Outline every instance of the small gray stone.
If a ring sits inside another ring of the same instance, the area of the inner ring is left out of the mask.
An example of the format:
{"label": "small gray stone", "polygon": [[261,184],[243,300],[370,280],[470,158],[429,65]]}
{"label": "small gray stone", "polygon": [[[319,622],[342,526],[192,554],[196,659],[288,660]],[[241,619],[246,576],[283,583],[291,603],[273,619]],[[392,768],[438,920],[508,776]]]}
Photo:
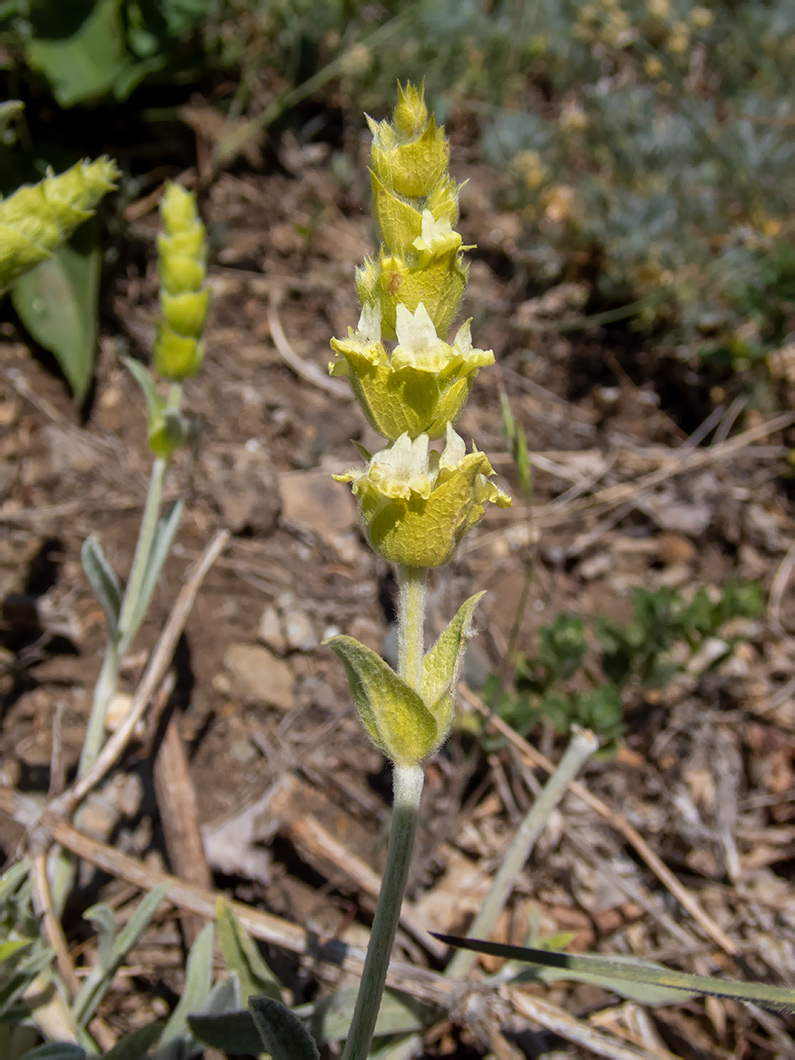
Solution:
{"label": "small gray stone", "polygon": [[287,643],[290,649],[300,651],[309,651],[318,646],[318,638],[308,617],[302,610],[294,609],[285,612],[283,618],[284,631]]}
{"label": "small gray stone", "polygon": [[294,677],[288,665],[266,648],[256,644],[234,643],[227,649],[224,662],[230,681],[232,696],[239,699],[247,706],[273,706],[285,711],[290,710],[294,704]]}
{"label": "small gray stone", "polygon": [[252,461],[244,461],[231,468],[224,469],[212,480],[212,495],[226,525],[234,534],[248,530],[261,537],[267,536],[275,527],[280,511],[279,495],[274,475],[267,469]]}
{"label": "small gray stone", "polygon": [[279,489],[282,507],[282,517],[285,523],[300,530],[313,532],[326,542],[333,543],[338,535],[354,526],[357,518],[356,507],[350,490],[333,481],[327,470],[282,474],[279,479]]}
{"label": "small gray stone", "polygon": [[268,605],[264,610],[260,618],[258,628],[258,639],[278,654],[283,654],[287,648],[282,628],[281,620],[277,611],[272,605]]}

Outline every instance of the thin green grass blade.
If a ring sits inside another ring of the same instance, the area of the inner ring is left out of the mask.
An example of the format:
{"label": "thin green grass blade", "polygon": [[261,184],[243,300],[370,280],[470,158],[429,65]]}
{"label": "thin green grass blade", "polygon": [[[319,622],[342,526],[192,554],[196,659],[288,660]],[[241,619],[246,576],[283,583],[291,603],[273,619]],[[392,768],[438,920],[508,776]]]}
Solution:
{"label": "thin green grass blade", "polygon": [[450,945],[480,953],[521,961],[545,967],[603,976],[606,983],[614,981],[616,990],[620,991],[622,983],[633,983],[677,990],[686,995],[704,995],[737,1000],[758,1005],[776,1011],[795,1014],[795,990],[759,983],[744,982],[693,975],[668,969],[662,971],[652,965],[630,965],[592,955],[574,955],[560,952],[532,949],[432,933],[439,940]]}

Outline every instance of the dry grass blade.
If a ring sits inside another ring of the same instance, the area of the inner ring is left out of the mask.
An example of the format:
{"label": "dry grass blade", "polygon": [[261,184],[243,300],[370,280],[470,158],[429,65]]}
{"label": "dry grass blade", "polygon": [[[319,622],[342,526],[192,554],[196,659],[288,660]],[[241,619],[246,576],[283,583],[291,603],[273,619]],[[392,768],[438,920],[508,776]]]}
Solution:
{"label": "dry grass blade", "polygon": [[[570,786],[569,791],[582,801],[620,832],[652,871],[696,921],[708,937],[715,941],[728,956],[735,957],[738,953],[738,947],[706,912],[698,901],[678,880],[624,816],[615,811],[576,780]],[[465,700],[487,719],[488,724],[497,732],[504,737],[535,766],[540,766],[550,775],[554,770],[554,765],[501,719],[492,713],[479,698],[464,685],[460,683],[459,690]]]}
{"label": "dry grass blade", "polygon": [[515,988],[510,988],[508,995],[515,1010],[518,1014],[575,1044],[588,1049],[595,1055],[612,1060],[659,1060],[660,1053],[625,1045],[612,1036],[593,1028],[546,1001]]}
{"label": "dry grass blade", "polygon": [[348,400],[353,397],[350,387],[340,380],[330,377],[318,369],[316,365],[305,361],[295,352],[289,343],[284,332],[275,306],[271,305],[268,310],[268,321],[274,344],[281,357],[290,368],[302,379],[332,394],[336,397]]}
{"label": "dry grass blade", "polygon": [[194,603],[200,587],[207,573],[228,542],[231,534],[222,529],[213,537],[180,593],[150,659],[148,666],[125,719],[103,748],[94,765],[86,775],[47,807],[54,816],[69,816],[90,791],[101,781],[123,752],[138,722],[143,716],[170,663],[175,648]]}
{"label": "dry grass blade", "polygon": [[[561,507],[557,507],[555,502],[532,509],[532,517],[539,525],[552,526],[568,519],[573,512],[609,507],[631,500],[643,492],[667,481],[673,476],[692,471],[737,454],[754,443],[795,423],[795,413],[788,412],[751,428],[733,438],[705,449],[688,449],[682,453],[672,449],[660,467],[632,481],[609,486],[588,497],[578,498]],[[517,517],[526,517],[520,508],[516,512]]]}

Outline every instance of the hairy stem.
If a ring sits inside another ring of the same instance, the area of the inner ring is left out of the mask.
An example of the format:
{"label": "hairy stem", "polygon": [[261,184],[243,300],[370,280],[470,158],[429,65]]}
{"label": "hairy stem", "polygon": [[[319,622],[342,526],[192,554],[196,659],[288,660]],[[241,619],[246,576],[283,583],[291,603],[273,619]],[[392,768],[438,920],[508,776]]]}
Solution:
{"label": "hairy stem", "polygon": [[399,650],[398,673],[414,690],[419,691],[421,685],[424,650],[425,598],[426,571],[424,568],[398,566],[399,601],[398,606]]}
{"label": "hairy stem", "polygon": [[[487,939],[511,892],[514,882],[522,870],[538,837],[545,827],[550,816],[584,763],[598,748],[598,741],[590,731],[575,727],[575,731],[555,772],[549,779],[519,827],[508,849],[480,911],[468,930],[468,936],[472,938]],[[452,979],[465,977],[477,957],[476,953],[466,950],[458,950],[446,970],[446,976]]]}
{"label": "hairy stem", "polygon": [[410,862],[424,777],[422,766],[404,766],[394,765],[394,802],[387,865],[382,882],[365,963],[351,1026],[343,1055],[343,1060],[365,1060],[370,1048],[382,997],[392,948],[398,923]]}
{"label": "hairy stem", "polygon": [[119,621],[119,638],[117,643],[108,642],[102,668],[94,692],[88,726],[81,754],[78,773],[82,777],[95,762],[101,748],[107,709],[116,691],[119,672],[124,656],[137,630],[131,625],[140,594],[159,518],[167,461],[156,457],[153,464],[147,496],[132,566],[123,599]]}
{"label": "hairy stem", "polygon": [[[411,857],[424,777],[422,765],[402,766],[395,762],[393,776],[394,800],[387,865],[381,885],[370,941],[351,1026],[342,1060],[365,1060],[369,1052],[383,993],[391,953],[397,928]],[[399,566],[398,571],[399,596],[398,605],[399,653],[398,673],[411,687],[420,691],[424,650],[425,598],[426,569]]]}
{"label": "hairy stem", "polygon": [[132,626],[133,618],[140,594],[159,519],[167,464],[167,460],[157,457],[154,461],[143,515],[133,561],[123,600],[119,622],[121,654],[127,649],[137,630]]}

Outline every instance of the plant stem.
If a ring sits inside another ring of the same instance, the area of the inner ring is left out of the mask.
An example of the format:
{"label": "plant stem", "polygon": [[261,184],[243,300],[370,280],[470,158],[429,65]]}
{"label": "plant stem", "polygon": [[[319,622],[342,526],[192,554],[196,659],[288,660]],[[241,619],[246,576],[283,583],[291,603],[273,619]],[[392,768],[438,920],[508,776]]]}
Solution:
{"label": "plant stem", "polygon": [[370,1048],[383,993],[389,961],[398,923],[410,862],[424,777],[422,765],[400,766],[395,763],[393,780],[394,788],[394,801],[387,866],[383,878],[353,1017],[342,1060],[365,1060]]}
{"label": "plant stem", "polygon": [[[369,1052],[383,993],[391,953],[397,928],[410,862],[424,778],[422,765],[395,765],[393,775],[394,798],[387,866],[383,877],[366,958],[350,1030],[342,1060],[365,1060]],[[399,656],[398,673],[413,689],[420,691],[424,650],[425,598],[426,569],[398,566],[399,597],[398,602]]]}
{"label": "plant stem", "polygon": [[123,600],[119,622],[120,644],[120,656],[127,649],[137,630],[131,626],[136,609],[160,514],[167,462],[164,458],[157,457],[153,462],[152,471],[143,515],[133,561]]}
{"label": "plant stem", "polygon": [[[487,939],[509,896],[515,880],[522,870],[538,837],[546,825],[550,816],[584,763],[598,748],[598,742],[593,733],[575,726],[574,733],[556,770],[547,782],[538,798],[526,815],[508,849],[480,911],[468,930],[468,937]],[[446,977],[453,979],[465,977],[478,955],[472,951],[458,950],[445,971]]]}
{"label": "plant stem", "polygon": [[106,649],[100,674],[94,689],[91,712],[78,766],[78,775],[83,776],[95,761],[101,746],[107,709],[116,689],[121,658],[116,646],[109,639],[106,645]]}
{"label": "plant stem", "polygon": [[426,569],[398,566],[399,599],[398,604],[398,648],[399,652],[398,673],[414,690],[419,691],[421,686],[424,648],[425,595]]}
{"label": "plant stem", "polygon": [[95,689],[89,721],[78,768],[78,774],[81,778],[95,762],[101,747],[107,710],[117,688],[119,671],[125,654],[137,630],[132,624],[153,542],[160,512],[167,462],[161,458],[156,458],[153,463],[152,471],[134,557],[121,608],[118,627],[119,640],[115,644],[108,640],[102,667]]}

